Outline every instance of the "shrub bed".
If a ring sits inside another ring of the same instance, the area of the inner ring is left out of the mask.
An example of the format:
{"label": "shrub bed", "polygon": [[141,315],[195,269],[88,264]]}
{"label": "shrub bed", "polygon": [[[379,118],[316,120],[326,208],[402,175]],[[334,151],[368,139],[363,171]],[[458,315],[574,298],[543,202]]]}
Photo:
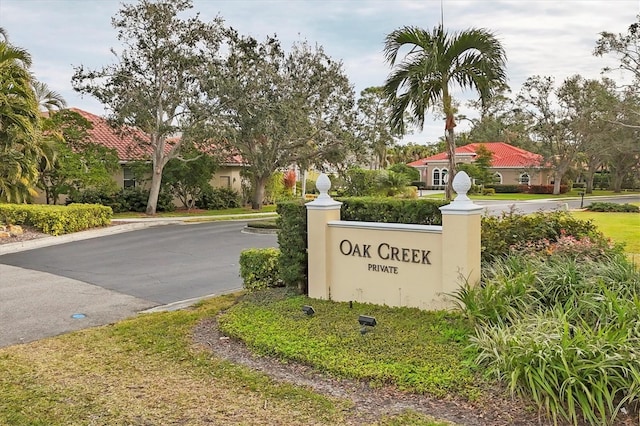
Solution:
{"label": "shrub bed", "polygon": [[111,208],[95,204],[71,204],[67,206],[0,204],[0,221],[8,224],[29,225],[44,233],[52,235],[58,235],[81,231],[92,228],[110,225],[113,212]]}
{"label": "shrub bed", "polygon": [[553,420],[565,419],[576,425],[582,418],[592,425],[612,424],[620,411],[634,412],[640,399],[640,272],[623,256],[613,256],[601,261],[574,258],[565,253],[545,256],[514,255],[505,259],[498,259],[483,271],[482,285],[473,288],[465,287],[457,295],[465,314],[476,327],[476,336],[471,339],[472,345],[478,352],[477,362],[490,374],[506,382],[513,392],[533,399]]}

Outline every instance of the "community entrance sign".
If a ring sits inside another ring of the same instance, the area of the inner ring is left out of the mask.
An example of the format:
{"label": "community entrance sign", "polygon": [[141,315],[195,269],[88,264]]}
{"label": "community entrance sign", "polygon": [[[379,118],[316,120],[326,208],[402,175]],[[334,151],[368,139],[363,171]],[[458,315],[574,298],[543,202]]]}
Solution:
{"label": "community entrance sign", "polygon": [[475,285],[480,279],[480,223],[482,207],[474,204],[466,195],[471,183],[467,173],[459,172],[453,182],[454,189],[458,195],[451,204],[441,207],[443,226],[414,225],[345,221],[340,220],[340,204],[328,195],[330,184],[328,177],[323,174],[316,180],[320,195],[314,202],[307,203],[308,227],[309,296],[313,298],[382,304],[390,306],[407,306],[430,310],[451,308],[455,304],[450,296],[465,280]]}

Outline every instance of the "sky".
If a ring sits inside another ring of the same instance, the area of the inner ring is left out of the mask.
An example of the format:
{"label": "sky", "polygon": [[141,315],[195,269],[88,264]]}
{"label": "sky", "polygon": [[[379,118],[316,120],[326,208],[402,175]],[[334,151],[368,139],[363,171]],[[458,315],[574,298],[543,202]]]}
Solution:
{"label": "sky", "polygon": [[[557,84],[577,73],[586,78],[600,78],[603,67],[615,67],[618,62],[614,56],[594,57],[592,53],[600,32],[625,33],[640,12],[640,0],[291,0],[193,0],[194,9],[205,22],[218,16],[241,33],[263,40],[266,36],[276,34],[284,47],[290,47],[293,42],[304,40],[321,45],[329,56],[341,61],[357,95],[367,87],[383,85],[391,70],[383,55],[384,39],[387,34],[402,26],[416,26],[430,30],[444,20],[444,28],[452,32],[473,28],[485,28],[493,32],[502,43],[506,52],[508,83],[513,93],[517,93],[526,79],[532,75],[553,76]],[[35,77],[63,96],[68,105],[101,115],[105,112],[103,105],[87,95],[83,97],[72,89],[71,80],[75,67],[82,65],[89,69],[97,69],[115,62],[111,49],[120,52],[122,47],[110,20],[119,10],[122,2],[118,0],[0,0],[0,27],[4,28],[12,44],[28,51],[33,59],[32,71]],[[435,114],[429,114],[425,121],[424,130],[404,137],[401,141],[425,144],[436,142],[444,133],[444,122]],[[453,96],[461,102],[460,112],[470,117],[478,115],[465,106],[465,100],[476,98],[474,92],[455,90]],[[455,131],[468,130],[468,123],[462,121]],[[609,77],[620,80],[625,77],[614,71]]]}

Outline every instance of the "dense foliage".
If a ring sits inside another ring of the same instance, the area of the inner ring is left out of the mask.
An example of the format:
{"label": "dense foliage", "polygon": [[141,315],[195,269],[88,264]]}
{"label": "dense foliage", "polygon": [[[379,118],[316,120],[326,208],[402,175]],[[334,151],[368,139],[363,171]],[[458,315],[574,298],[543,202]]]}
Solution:
{"label": "dense foliage", "polygon": [[[75,203],[94,204],[99,204],[110,207],[114,213],[127,212],[143,212],[147,211],[148,193],[150,191],[140,188],[125,188],[117,191],[113,191],[97,189],[90,189],[70,195],[67,199],[67,204]],[[172,211],[176,209],[171,195],[166,193],[161,193],[157,202],[157,211]]]}
{"label": "dense foliage", "polygon": [[201,192],[195,203],[196,207],[209,210],[215,210],[237,208],[241,206],[240,196],[237,191],[230,188],[213,188],[208,184]]}

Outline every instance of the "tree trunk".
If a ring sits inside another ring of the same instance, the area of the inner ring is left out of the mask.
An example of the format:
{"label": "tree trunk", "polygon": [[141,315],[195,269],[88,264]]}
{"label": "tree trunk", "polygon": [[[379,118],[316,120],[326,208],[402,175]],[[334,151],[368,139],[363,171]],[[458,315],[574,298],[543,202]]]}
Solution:
{"label": "tree trunk", "polygon": [[[455,167],[456,167],[455,151],[456,147],[455,143],[453,126],[455,126],[455,123],[451,128],[449,123],[449,119],[447,119],[446,139],[447,143],[448,165],[448,180],[446,186],[445,193],[445,197],[448,202],[452,199],[453,191],[453,179],[455,176],[456,171]],[[453,118],[450,119],[453,121]]]}
{"label": "tree trunk", "polygon": [[158,201],[161,183],[162,177],[162,167],[157,166],[153,168],[152,177],[149,195],[146,211],[146,215],[155,215]]}
{"label": "tree trunk", "polygon": [[254,188],[252,200],[252,210],[260,210],[262,206],[264,198],[266,182],[267,182],[267,178],[258,178],[254,183]]}
{"label": "tree trunk", "polygon": [[592,194],[593,192],[593,186],[594,182],[595,174],[590,172],[587,177],[586,181],[586,185],[585,192],[588,194]]}
{"label": "tree trunk", "polygon": [[554,177],[554,185],[553,194],[556,195],[560,193],[561,177],[561,176],[558,172]]}

